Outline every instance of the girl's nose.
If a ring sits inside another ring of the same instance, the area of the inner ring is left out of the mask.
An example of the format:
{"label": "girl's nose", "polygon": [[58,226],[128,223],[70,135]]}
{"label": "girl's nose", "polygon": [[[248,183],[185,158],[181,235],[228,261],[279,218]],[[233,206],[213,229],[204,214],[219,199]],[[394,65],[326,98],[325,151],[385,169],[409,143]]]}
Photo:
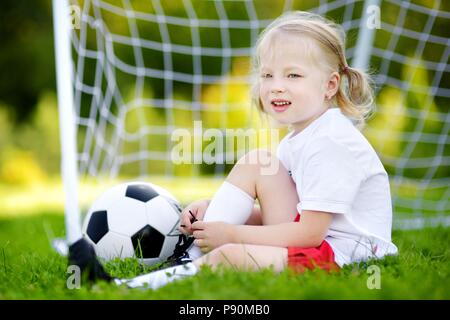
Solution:
{"label": "girl's nose", "polygon": [[285,88],[283,86],[279,85],[274,85],[271,90],[272,93],[281,93],[285,92]]}

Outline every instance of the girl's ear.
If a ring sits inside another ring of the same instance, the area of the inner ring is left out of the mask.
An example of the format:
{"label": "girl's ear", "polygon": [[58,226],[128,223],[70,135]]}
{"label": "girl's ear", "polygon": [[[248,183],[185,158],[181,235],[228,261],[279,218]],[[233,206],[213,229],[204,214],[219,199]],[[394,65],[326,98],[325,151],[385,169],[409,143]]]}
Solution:
{"label": "girl's ear", "polygon": [[326,84],[326,97],[328,97],[328,99],[332,98],[337,92],[339,88],[340,82],[340,76],[338,72],[332,72],[329,77]]}

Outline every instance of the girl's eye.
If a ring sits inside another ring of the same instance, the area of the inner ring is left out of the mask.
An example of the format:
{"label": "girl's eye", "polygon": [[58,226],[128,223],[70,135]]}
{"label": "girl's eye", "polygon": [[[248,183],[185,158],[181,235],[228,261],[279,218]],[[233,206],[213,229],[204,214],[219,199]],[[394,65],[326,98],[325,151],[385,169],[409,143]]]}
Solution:
{"label": "girl's eye", "polygon": [[298,78],[303,77],[301,75],[292,73],[288,75],[288,78]]}
{"label": "girl's eye", "polygon": [[272,75],[267,73],[265,73],[260,76],[263,78],[268,78],[272,77]]}

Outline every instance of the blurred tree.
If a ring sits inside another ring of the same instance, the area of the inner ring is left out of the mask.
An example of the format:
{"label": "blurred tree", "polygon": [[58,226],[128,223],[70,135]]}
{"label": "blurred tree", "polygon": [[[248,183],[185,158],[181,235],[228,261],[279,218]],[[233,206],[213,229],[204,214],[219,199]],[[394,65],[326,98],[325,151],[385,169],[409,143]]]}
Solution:
{"label": "blurred tree", "polygon": [[24,0],[8,0],[2,2],[2,7],[0,11],[0,37],[1,41],[0,60],[0,101],[9,106],[14,122],[23,122],[29,119],[31,114],[34,110],[41,91],[47,89],[55,90],[55,77],[51,1],[43,0],[30,1]]}

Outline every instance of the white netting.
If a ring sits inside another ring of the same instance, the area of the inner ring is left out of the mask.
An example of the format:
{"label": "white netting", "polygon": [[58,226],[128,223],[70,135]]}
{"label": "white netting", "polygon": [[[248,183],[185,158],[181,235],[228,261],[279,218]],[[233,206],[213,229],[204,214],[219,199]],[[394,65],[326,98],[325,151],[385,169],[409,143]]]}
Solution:
{"label": "white netting", "polygon": [[[281,13],[290,10],[308,10],[322,14],[342,24],[347,33],[347,57],[352,65],[359,30],[368,13],[363,12],[364,1],[225,1],[185,0],[111,1],[88,0],[70,3],[81,8],[80,29],[74,29],[72,36],[74,69],[73,82],[78,131],[79,172],[83,176],[109,175],[144,176],[156,174],[177,175],[224,174],[232,166],[224,161],[231,152],[236,159],[235,147],[225,148],[223,154],[217,152],[217,164],[178,165],[171,161],[172,133],[177,128],[193,128],[195,120],[202,121],[203,129],[249,128],[257,114],[251,110],[248,92],[250,81],[250,56],[259,32]],[[422,226],[421,217],[434,214],[443,215],[450,212],[450,157],[449,138],[450,67],[448,62],[450,49],[450,6],[443,1],[403,1],[385,0],[379,2],[381,24],[376,33],[369,61],[376,75],[377,112],[364,131],[379,154],[391,177],[394,208],[398,217],[407,214],[418,219],[417,226]]]}

